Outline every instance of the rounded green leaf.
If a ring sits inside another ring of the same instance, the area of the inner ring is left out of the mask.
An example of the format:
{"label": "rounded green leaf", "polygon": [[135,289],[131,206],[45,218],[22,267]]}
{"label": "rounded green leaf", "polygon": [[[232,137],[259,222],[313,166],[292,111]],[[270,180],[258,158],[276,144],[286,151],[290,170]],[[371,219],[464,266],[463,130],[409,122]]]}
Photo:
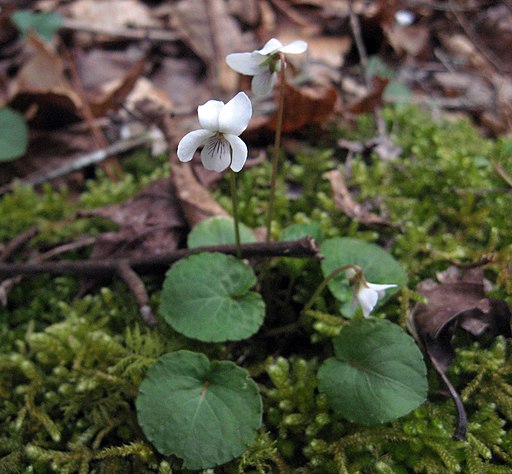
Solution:
{"label": "rounded green leaf", "polygon": [[8,108],[0,108],[0,161],[9,161],[20,157],[25,154],[28,143],[28,129],[22,114]]}
{"label": "rounded green leaf", "polygon": [[319,223],[313,221],[308,223],[293,224],[283,229],[280,240],[284,241],[291,240],[296,240],[308,236],[312,237],[319,244],[323,239],[323,233]]}
{"label": "rounded green leaf", "polygon": [[[398,287],[387,290],[384,297],[381,301],[385,301],[392,295],[397,292],[399,288],[407,283],[407,275],[401,266],[390,254],[380,247],[374,244],[351,238],[343,238],[337,237],[324,241],[320,247],[320,251],[325,256],[321,263],[322,271],[325,277],[341,266],[349,264],[355,264],[361,266],[365,278],[368,282],[380,284],[396,284]],[[347,279],[343,273],[337,276],[329,282],[328,286],[333,295],[342,303],[341,311],[345,316],[350,317],[354,315],[355,309],[352,303],[352,292]]]}
{"label": "rounded green leaf", "polygon": [[164,282],[161,296],[160,311],[167,323],[180,333],[188,337],[208,342],[220,342],[230,340],[240,340],[250,337],[261,327],[265,313],[265,305],[260,295],[250,289],[256,284],[256,278],[252,269],[241,261],[232,256],[216,253],[200,253],[181,260],[168,271]]}
{"label": "rounded green leaf", "polygon": [[51,41],[53,36],[63,25],[63,19],[61,15],[53,12],[48,12],[36,13],[29,10],[18,10],[10,16],[12,20],[20,32],[26,37],[31,30],[36,33],[46,41]]}
{"label": "rounded green leaf", "polygon": [[[292,224],[283,229],[280,239],[282,241],[293,240],[297,240],[307,236],[312,237],[319,244],[323,239],[323,233],[319,223],[314,221],[307,223]],[[298,277],[303,272],[307,265],[311,263],[307,259],[283,258],[283,261],[288,268],[293,277]]]}
{"label": "rounded green leaf", "polygon": [[[206,219],[197,224],[192,230],[188,236],[187,243],[189,248],[212,245],[235,244],[235,238],[234,223],[233,218],[217,216]],[[240,233],[240,239],[241,243],[252,243],[256,241],[254,233],[244,224],[240,223],[239,229]]]}
{"label": "rounded green leaf", "polygon": [[188,351],[178,351],[161,356],[150,369],[141,385],[136,402],[138,421],[146,436],[159,452],[165,455],[176,455],[184,460],[184,467],[188,469],[204,469],[223,464],[242,454],[254,439],[262,420],[262,401],[256,384],[249,376],[247,371],[228,361],[210,362],[205,355]]}
{"label": "rounded green leaf", "polygon": [[382,423],[401,417],[417,407],[425,401],[428,388],[426,376],[426,368],[420,351],[412,338],[399,327],[386,320],[357,320],[348,324],[334,340],[335,357],[326,360],[320,368],[318,373],[319,391],[327,396],[328,402],[334,412],[350,421],[366,425]]}

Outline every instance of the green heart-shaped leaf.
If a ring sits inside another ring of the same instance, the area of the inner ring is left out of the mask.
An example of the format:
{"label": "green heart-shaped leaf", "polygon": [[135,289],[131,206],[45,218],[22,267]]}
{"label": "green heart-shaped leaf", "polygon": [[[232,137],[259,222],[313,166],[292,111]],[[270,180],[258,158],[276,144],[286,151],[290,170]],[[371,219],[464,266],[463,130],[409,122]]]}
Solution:
{"label": "green heart-shaped leaf", "polygon": [[184,460],[184,467],[188,469],[204,469],[223,464],[242,454],[254,439],[262,420],[262,401],[256,384],[249,376],[247,371],[228,361],[210,362],[205,355],[188,351],[178,351],[173,353],[163,355],[148,372],[140,387],[136,404],[139,423],[148,439],[163,455],[176,455]]}
{"label": "green heart-shaped leaf", "polygon": [[216,253],[202,253],[180,260],[167,272],[161,295],[160,313],[173,328],[185,336],[207,342],[216,342],[245,339],[254,334],[261,326],[265,313],[265,305],[260,295],[250,289],[256,284],[256,278],[252,269],[241,261],[232,256]]}
{"label": "green heart-shaped leaf", "polygon": [[37,13],[27,10],[18,10],[10,16],[12,20],[20,32],[26,37],[30,31],[33,31],[46,41],[51,41],[54,35],[63,25],[63,19],[61,15],[53,12],[47,12]]}
{"label": "green heart-shaped leaf", "polygon": [[[187,243],[189,248],[193,248],[202,246],[228,244],[235,244],[235,239],[234,222],[232,218],[216,216],[204,220],[197,224],[192,230],[188,236]],[[240,235],[240,239],[241,243],[252,243],[256,241],[255,236],[250,228],[241,223],[239,227]]]}
{"label": "green heart-shaped leaf", "polygon": [[28,143],[28,129],[22,114],[8,108],[0,108],[0,161],[10,161],[20,157],[25,154]]}
{"label": "green heart-shaped leaf", "polygon": [[[387,290],[382,301],[386,301],[389,297],[398,291],[399,287],[407,283],[407,274],[396,260],[382,248],[374,244],[351,238],[343,238],[337,237],[324,241],[319,250],[325,256],[321,263],[322,271],[325,277],[338,268],[344,265],[355,264],[362,268],[365,279],[371,283],[388,284],[397,284],[397,288]],[[342,303],[341,311],[345,316],[350,317],[354,316],[355,309],[351,303],[352,299],[352,291],[344,274],[340,274],[330,281],[328,286],[333,295]]]}
{"label": "green heart-shaped leaf", "polygon": [[417,407],[426,399],[427,391],[426,368],[420,351],[412,338],[399,327],[386,320],[354,320],[342,329],[341,333],[334,340],[335,357],[326,360],[320,368],[318,373],[319,391],[325,394],[333,411],[352,422],[368,425],[381,423],[401,417]]}

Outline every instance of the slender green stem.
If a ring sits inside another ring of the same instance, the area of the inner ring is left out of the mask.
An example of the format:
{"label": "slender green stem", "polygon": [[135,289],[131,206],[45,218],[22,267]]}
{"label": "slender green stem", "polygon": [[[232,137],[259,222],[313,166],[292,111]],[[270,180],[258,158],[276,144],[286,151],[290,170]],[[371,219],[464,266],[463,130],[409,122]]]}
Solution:
{"label": "slender green stem", "polygon": [[233,171],[230,172],[231,196],[233,212],[234,226],[235,236],[236,254],[238,258],[241,258],[240,235],[239,226],[238,205],[237,196],[237,192],[236,173]]}
{"label": "slender green stem", "polygon": [[306,304],[303,309],[302,313],[305,314],[312,306],[316,300],[331,280],[341,273],[349,269],[350,268],[354,269],[358,274],[362,273],[362,269],[357,265],[353,264],[349,264],[337,268],[328,275],[317,288],[314,293],[310,299]]}
{"label": "slender green stem", "polygon": [[286,61],[283,53],[279,53],[281,66],[280,73],[279,100],[276,121],[275,139],[273,151],[272,164],[272,170],[268,208],[266,231],[266,242],[268,243],[271,238],[271,229],[275,195],[275,191],[278,167],[279,155],[281,141],[282,127],[284,111],[284,103],[285,87],[286,83],[285,76]]}

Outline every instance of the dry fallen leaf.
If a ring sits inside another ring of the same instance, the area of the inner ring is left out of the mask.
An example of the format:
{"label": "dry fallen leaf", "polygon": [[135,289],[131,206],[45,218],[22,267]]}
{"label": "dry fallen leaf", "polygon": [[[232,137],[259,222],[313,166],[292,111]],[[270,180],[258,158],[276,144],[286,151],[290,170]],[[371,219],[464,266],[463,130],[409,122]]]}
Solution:
{"label": "dry fallen leaf", "polygon": [[456,267],[451,267],[437,276],[438,282],[430,279],[422,282],[417,286],[416,291],[427,298],[427,303],[417,303],[410,314],[410,324],[411,330],[418,342],[430,359],[432,364],[447,386],[458,408],[459,418],[455,436],[463,439],[467,429],[464,408],[458,394],[446,375],[448,369],[454,358],[454,349],[452,345],[452,338],[457,328],[461,328],[475,336],[479,337],[486,333],[493,338],[502,335],[506,337],[512,337],[510,325],[511,313],[506,301],[485,297],[485,282],[482,268],[474,268],[463,271]]}
{"label": "dry fallen leaf", "polygon": [[400,54],[405,53],[413,57],[427,56],[430,40],[430,31],[428,27],[422,24],[406,26],[401,26],[397,24],[393,24],[390,28],[384,28],[385,34],[390,44],[397,53]]}
{"label": "dry fallen leaf", "polygon": [[103,117],[108,111],[115,110],[120,108],[124,100],[130,93],[134,87],[137,81],[143,75],[146,59],[142,58],[132,66],[124,77],[114,81],[110,85],[109,83],[108,91],[101,96],[93,99],[88,102],[92,113],[95,117]]}
{"label": "dry fallen leaf", "polygon": [[372,112],[378,107],[380,107],[382,103],[382,98],[384,90],[388,83],[390,79],[378,76],[374,77],[372,89],[363,97],[349,105],[348,109],[355,114],[360,114]]}
{"label": "dry fallen leaf", "polygon": [[193,175],[191,166],[184,164],[177,164],[171,163],[171,178],[175,188],[177,190],[177,194],[183,213],[190,228],[194,227],[199,222],[209,217],[216,216],[228,216],[227,212],[213,199],[207,189],[201,185],[197,179]]}
{"label": "dry fallen leaf", "polygon": [[26,46],[29,50],[30,57],[20,69],[10,84],[9,99],[11,106],[28,113],[34,124],[54,127],[65,124],[77,119],[83,104],[81,99],[76,93],[66,76],[63,61],[53,47],[34,35],[30,35],[27,40]]}
{"label": "dry fallen leaf", "polygon": [[83,213],[82,216],[93,217],[101,217],[111,220],[120,226],[117,231],[105,233],[97,240],[91,255],[92,259],[112,257],[123,258],[131,258],[164,253],[177,249],[186,229],[186,223],[183,217],[174,186],[169,179],[161,179],[151,183],[134,196],[119,204],[108,206]]}
{"label": "dry fallen leaf", "polygon": [[234,52],[241,52],[255,49],[247,36],[242,34],[240,26],[229,13],[226,3],[222,0],[182,0],[173,5],[173,13],[171,17],[171,26],[177,30],[182,39],[207,66],[215,84],[224,90],[232,90],[236,87],[237,75],[229,68],[224,59],[227,54]]}
{"label": "dry fallen leaf", "polygon": [[[134,26],[136,27],[147,28],[159,26],[157,20],[152,16],[151,11],[143,2],[136,0],[76,0],[69,6],[69,15],[86,25],[93,25],[98,28],[110,32],[115,36],[116,31],[125,27]],[[80,34],[83,43],[85,37],[95,44],[98,42],[98,38],[87,34]],[[112,41],[112,36],[107,39]]]}
{"label": "dry fallen leaf", "polygon": [[[290,132],[298,130],[305,126],[317,124],[321,123],[328,119],[333,112],[338,98],[337,92],[334,87],[296,87],[286,84],[283,123],[282,132]],[[274,115],[267,124],[268,128],[274,131],[276,123],[276,115]]]}

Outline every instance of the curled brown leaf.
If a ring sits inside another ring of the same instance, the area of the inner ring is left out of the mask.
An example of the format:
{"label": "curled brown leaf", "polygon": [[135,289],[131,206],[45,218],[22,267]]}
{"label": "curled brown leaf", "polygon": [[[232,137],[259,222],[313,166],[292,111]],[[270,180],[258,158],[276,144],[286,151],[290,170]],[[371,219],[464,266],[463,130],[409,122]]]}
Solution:
{"label": "curled brown leaf", "polygon": [[437,282],[431,279],[421,282],[415,290],[427,298],[427,303],[417,303],[411,312],[410,323],[412,332],[446,385],[457,406],[459,418],[454,437],[460,439],[464,438],[467,430],[467,419],[461,399],[447,376],[447,371],[453,360],[455,353],[452,342],[455,331],[460,328],[477,337],[487,334],[492,338],[499,336],[512,337],[510,325],[511,313],[505,301],[486,296],[486,284],[481,267],[468,269],[464,271],[456,267],[451,267],[437,276]]}

